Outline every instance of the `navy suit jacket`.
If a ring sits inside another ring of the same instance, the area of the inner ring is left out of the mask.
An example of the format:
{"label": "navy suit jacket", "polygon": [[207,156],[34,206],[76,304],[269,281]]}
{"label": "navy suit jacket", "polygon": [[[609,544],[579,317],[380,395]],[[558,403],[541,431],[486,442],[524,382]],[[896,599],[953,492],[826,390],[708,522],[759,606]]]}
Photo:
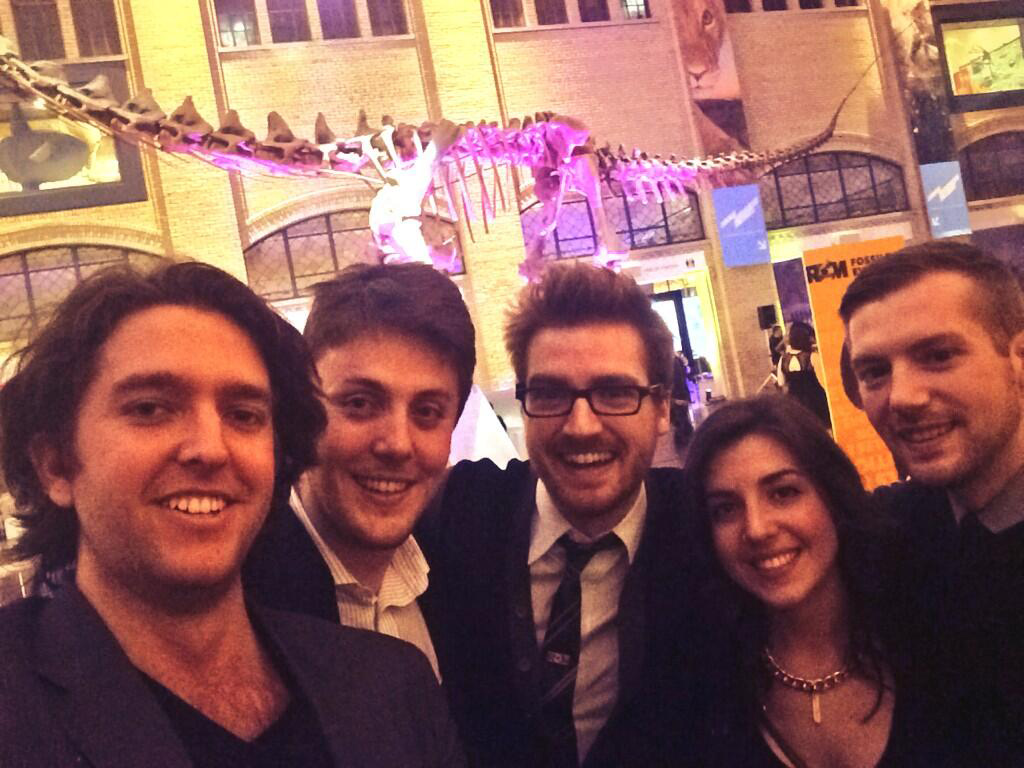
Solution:
{"label": "navy suit jacket", "polygon": [[[515,461],[502,471],[488,460],[458,463],[451,471],[439,504],[424,516],[416,534],[430,566],[430,584],[420,603],[431,631],[450,705],[472,764],[492,768],[545,768],[548,752],[538,718],[538,673],[540,658],[535,637],[527,560],[531,518],[534,510],[536,481],[527,463]],[[688,733],[681,737],[677,729],[700,731],[698,708],[664,723],[675,731],[671,739],[661,738],[659,684],[670,676],[689,688],[693,704],[706,699],[699,675],[688,672],[700,665],[700,626],[689,598],[699,586],[704,570],[690,539],[680,533],[684,511],[679,485],[679,470],[652,470],[646,480],[648,509],[640,546],[624,585],[619,608],[619,696],[613,712],[586,758],[585,768],[689,764]],[[659,753],[660,746],[672,741],[672,755]]]}
{"label": "navy suit jacket", "polygon": [[[95,610],[72,584],[51,599],[29,598],[0,609],[0,764],[6,768],[61,768],[72,765],[99,768],[188,768],[190,761],[168,718]],[[463,760],[444,701],[428,663],[412,646],[377,634],[328,624],[317,619],[273,611],[255,610],[254,620],[287,668],[287,674],[313,707],[336,766],[366,767],[463,766]]]}

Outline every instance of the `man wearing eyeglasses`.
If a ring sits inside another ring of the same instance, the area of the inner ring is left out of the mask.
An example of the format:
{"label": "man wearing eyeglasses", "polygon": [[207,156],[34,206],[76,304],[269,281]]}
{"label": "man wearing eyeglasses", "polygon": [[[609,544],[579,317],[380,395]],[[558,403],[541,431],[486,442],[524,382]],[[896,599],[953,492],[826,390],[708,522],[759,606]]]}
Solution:
{"label": "man wearing eyeglasses", "polygon": [[490,462],[461,463],[452,469],[438,509],[425,519],[418,536],[430,564],[430,585],[422,604],[436,644],[442,675],[456,719],[474,765],[531,767],[620,766],[644,764],[636,750],[642,708],[651,698],[638,693],[659,673],[657,648],[675,632],[665,628],[686,599],[677,585],[692,560],[678,549],[676,524],[683,512],[677,470],[650,470],[658,437],[668,431],[673,346],[671,335],[642,290],[628,277],[586,265],[553,266],[538,283],[525,287],[509,317],[504,335],[517,377],[530,462],[513,462],[503,471]]}

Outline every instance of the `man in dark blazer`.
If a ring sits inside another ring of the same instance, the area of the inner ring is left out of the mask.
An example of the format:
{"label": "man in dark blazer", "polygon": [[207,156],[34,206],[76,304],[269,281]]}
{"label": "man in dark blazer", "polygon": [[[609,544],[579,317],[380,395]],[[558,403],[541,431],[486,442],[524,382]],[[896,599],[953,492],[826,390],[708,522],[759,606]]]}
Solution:
{"label": "man in dark blazer", "polygon": [[17,371],[0,392],[3,469],[27,529],[15,554],[38,559],[39,577],[55,597],[33,597],[0,609],[0,766],[189,766],[274,765],[332,766],[461,766],[462,760],[441,694],[422,655],[401,642],[303,617],[250,608],[242,598],[241,563],[271,504],[313,460],[315,438],[324,427],[324,410],[315,395],[311,361],[298,334],[237,279],[209,265],[179,262],[143,275],[127,268],[104,272],[76,286],[19,360]]}
{"label": "man in dark blazer", "polygon": [[436,669],[436,655],[417,600],[428,584],[427,564],[411,530],[434,495],[447,467],[453,430],[469,395],[475,363],[475,336],[472,321],[457,285],[445,274],[423,264],[359,265],[349,266],[331,280],[318,285],[303,333],[319,375],[329,424],[317,443],[318,462],[298,480],[289,504],[275,507],[246,560],[242,578],[248,594],[261,604],[278,609],[308,613],[332,621],[397,637],[418,647]]}
{"label": "man in dark blazer", "polygon": [[[522,291],[505,331],[523,410],[530,463],[513,462],[503,471],[489,461],[459,463],[452,469],[439,504],[425,516],[416,533],[430,565],[430,585],[421,602],[437,648],[444,685],[472,764],[524,768],[685,764],[688,754],[658,755],[656,686],[670,645],[694,651],[699,631],[688,614],[689,597],[699,582],[699,567],[680,531],[684,511],[677,470],[650,470],[657,439],[668,431],[673,339],[644,293],[629,277],[589,266],[557,266]],[[682,722],[680,728],[699,730],[697,723]],[[696,681],[688,694],[700,699]]]}
{"label": "man in dark blazer", "polygon": [[862,408],[910,481],[876,491],[875,498],[892,510],[909,541],[903,565],[903,580],[908,589],[898,619],[909,642],[919,644],[907,655],[914,672],[909,686],[919,685],[949,712],[950,764],[960,766],[1024,765],[1024,295],[1016,275],[1003,263],[972,246],[951,242],[933,242],[904,249],[868,265],[851,283],[839,309],[846,326],[850,398]]}

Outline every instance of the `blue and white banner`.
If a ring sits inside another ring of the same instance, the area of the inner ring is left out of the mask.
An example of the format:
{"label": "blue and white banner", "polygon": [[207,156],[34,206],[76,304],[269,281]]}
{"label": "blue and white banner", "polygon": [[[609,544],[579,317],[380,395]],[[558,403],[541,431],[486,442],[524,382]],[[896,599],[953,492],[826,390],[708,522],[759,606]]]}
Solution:
{"label": "blue and white banner", "polygon": [[759,195],[759,185],[751,185],[713,189],[712,195],[720,241],[723,252],[723,261],[726,266],[733,267],[771,263],[763,211]]}
{"label": "blue and white banner", "polygon": [[930,226],[933,237],[938,238],[969,234],[971,230],[965,193],[959,163],[956,161],[922,164],[920,168]]}

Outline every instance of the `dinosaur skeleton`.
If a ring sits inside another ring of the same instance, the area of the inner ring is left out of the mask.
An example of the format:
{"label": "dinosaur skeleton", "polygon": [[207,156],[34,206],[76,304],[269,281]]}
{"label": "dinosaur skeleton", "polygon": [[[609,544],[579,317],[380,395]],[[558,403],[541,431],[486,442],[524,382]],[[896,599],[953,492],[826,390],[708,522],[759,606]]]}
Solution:
{"label": "dinosaur skeleton", "polygon": [[602,200],[603,185],[633,201],[660,203],[697,188],[751,180],[781,164],[810,153],[832,137],[840,110],[819,134],[781,150],[756,152],[745,150],[710,157],[681,160],[635,150],[596,148],[587,128],[576,118],[548,113],[512,120],[504,128],[493,122],[455,124],[447,120],[414,126],[383,117],[381,128],[371,128],[362,112],[354,136],[340,139],[331,131],[322,112],[316,118],[313,142],[295,136],[278,112],[269,112],[267,137],[262,140],[242,124],[235,109],[227,111],[217,129],[201,117],[189,96],[168,116],[146,87],[122,105],[114,97],[104,74],[84,85],[74,86],[63,79],[59,66],[46,62],[27,63],[18,57],[10,42],[0,35],[0,78],[25,98],[38,100],[65,119],[90,125],[118,139],[194,158],[224,169],[262,175],[345,179],[354,177],[377,189],[370,207],[370,228],[384,260],[430,262],[434,243],[427,243],[420,225],[426,209],[436,216],[439,198],[453,221],[461,213],[467,227],[474,218],[470,179],[476,178],[484,228],[508,202],[499,169],[528,166],[534,178],[533,191],[541,205],[541,225],[526,245],[526,258],[519,271],[532,279],[544,266],[543,241],[556,227],[563,202],[570,191],[582,195],[590,204],[595,226],[597,262],[612,266],[629,254],[606,215]]}

